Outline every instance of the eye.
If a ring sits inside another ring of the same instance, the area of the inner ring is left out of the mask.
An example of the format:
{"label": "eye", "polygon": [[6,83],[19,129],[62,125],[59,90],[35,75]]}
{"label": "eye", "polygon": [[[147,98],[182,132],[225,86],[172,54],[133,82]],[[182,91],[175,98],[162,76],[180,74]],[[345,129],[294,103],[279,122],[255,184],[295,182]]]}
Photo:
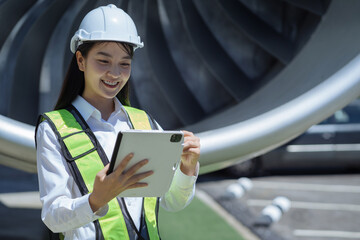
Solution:
{"label": "eye", "polygon": [[110,62],[107,60],[102,59],[98,59],[98,62],[102,64],[106,64]]}
{"label": "eye", "polygon": [[130,63],[121,63],[120,65],[125,68],[128,67],[132,66],[131,65]]}

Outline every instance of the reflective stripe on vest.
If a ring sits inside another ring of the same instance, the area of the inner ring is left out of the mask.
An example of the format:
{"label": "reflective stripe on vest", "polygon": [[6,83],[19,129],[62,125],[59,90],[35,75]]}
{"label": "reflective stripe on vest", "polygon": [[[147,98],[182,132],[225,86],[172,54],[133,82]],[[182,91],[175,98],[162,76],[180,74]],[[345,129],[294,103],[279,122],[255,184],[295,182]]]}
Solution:
{"label": "reflective stripe on vest", "polygon": [[151,130],[151,128],[147,115],[144,111],[134,108],[126,106],[123,107],[125,108],[129,118],[134,128],[134,129],[141,130]]}
{"label": "reflective stripe on vest", "polygon": [[[72,113],[67,110],[63,109],[43,114],[44,118],[48,120],[58,135],[63,154],[67,161],[75,165],[74,175],[81,175],[73,178],[81,177],[85,186],[87,191],[82,193],[92,192],[95,177],[98,172],[104,168],[104,163],[99,154],[96,144],[90,137],[91,133],[91,129],[83,129]],[[116,197],[108,203],[109,209],[107,214],[103,217],[99,219],[99,222],[104,239],[129,239],[129,235],[127,231],[125,220],[119,204]],[[157,207],[157,198],[148,198],[147,196],[144,200],[144,209],[146,225],[150,239],[159,240],[156,209]],[[151,128],[147,115],[144,111],[129,107],[125,107],[132,124],[135,129],[150,130]]]}

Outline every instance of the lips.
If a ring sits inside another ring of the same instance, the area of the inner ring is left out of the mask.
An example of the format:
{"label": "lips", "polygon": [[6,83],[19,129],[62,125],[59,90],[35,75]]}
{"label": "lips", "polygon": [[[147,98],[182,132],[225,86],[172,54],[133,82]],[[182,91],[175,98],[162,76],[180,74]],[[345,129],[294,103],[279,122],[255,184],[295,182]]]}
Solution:
{"label": "lips", "polygon": [[103,80],[101,80],[104,84],[105,85],[108,87],[113,88],[117,87],[119,83],[120,82],[115,82]]}

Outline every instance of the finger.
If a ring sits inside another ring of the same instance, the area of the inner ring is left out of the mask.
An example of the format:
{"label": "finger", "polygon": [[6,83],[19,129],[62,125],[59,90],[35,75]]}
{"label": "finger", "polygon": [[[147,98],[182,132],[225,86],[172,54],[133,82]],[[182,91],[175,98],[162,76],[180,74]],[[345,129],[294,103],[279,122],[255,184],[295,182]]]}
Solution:
{"label": "finger", "polygon": [[132,189],[137,188],[146,187],[149,185],[146,183],[138,182],[140,183],[136,183],[128,186],[126,189]]}
{"label": "finger", "polygon": [[130,180],[128,181],[133,181],[133,183],[138,182],[152,175],[153,175],[154,171],[145,171],[147,172],[139,173],[137,174],[132,176],[131,179],[132,180],[128,179]]}
{"label": "finger", "polygon": [[184,143],[190,142],[194,142],[197,140],[195,138],[191,137],[184,137]]}
{"label": "finger", "polygon": [[114,172],[119,175],[122,174],[125,169],[132,158],[133,158],[134,154],[132,153],[131,153],[127,155],[120,163],[117,167]]}
{"label": "finger", "polygon": [[146,171],[148,172],[141,173],[134,175],[128,179],[126,183],[127,187],[125,188],[128,188],[128,186],[138,183],[144,179],[150,176],[155,172],[152,171]]}
{"label": "finger", "polygon": [[184,142],[183,151],[184,152],[185,152],[189,150],[191,148],[200,148],[200,143],[198,142],[194,142],[190,141],[185,143]]}
{"label": "finger", "polygon": [[184,137],[184,142],[193,141],[191,142],[196,142],[200,143],[200,139],[198,137],[194,136],[188,136]]}
{"label": "finger", "polygon": [[191,148],[183,152],[181,156],[183,157],[184,156],[191,156],[189,155],[199,156],[200,154],[200,150],[197,148]]}
{"label": "finger", "polygon": [[200,142],[195,139],[191,139],[187,140],[185,143],[184,141],[184,146],[189,146],[187,145],[195,146],[199,146],[200,144]]}
{"label": "finger", "polygon": [[189,136],[194,136],[194,134],[192,132],[184,130],[181,130],[182,133],[183,131],[184,137]]}
{"label": "finger", "polygon": [[123,172],[123,175],[127,175],[125,176],[130,177],[132,176],[141,168],[149,162],[149,160],[147,159],[143,159],[145,160],[142,160],[132,166],[125,172]]}
{"label": "finger", "polygon": [[98,178],[100,180],[104,179],[107,175],[107,173],[109,169],[110,164],[108,164],[96,174],[96,178]]}
{"label": "finger", "polygon": [[191,148],[183,152],[181,156],[184,157],[184,156],[188,156],[192,155],[195,156],[199,156],[200,154],[200,149],[198,148]]}
{"label": "finger", "polygon": [[110,164],[109,163],[101,170],[99,171],[101,172],[105,172],[106,173],[109,169]]}

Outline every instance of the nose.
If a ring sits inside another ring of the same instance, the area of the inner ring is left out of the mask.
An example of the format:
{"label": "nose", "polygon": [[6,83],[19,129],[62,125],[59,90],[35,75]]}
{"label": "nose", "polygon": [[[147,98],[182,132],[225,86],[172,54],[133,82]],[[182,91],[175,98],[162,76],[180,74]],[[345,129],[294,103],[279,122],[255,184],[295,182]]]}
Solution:
{"label": "nose", "polygon": [[114,79],[115,79],[119,78],[121,74],[121,70],[119,66],[112,66],[107,73],[108,76]]}

